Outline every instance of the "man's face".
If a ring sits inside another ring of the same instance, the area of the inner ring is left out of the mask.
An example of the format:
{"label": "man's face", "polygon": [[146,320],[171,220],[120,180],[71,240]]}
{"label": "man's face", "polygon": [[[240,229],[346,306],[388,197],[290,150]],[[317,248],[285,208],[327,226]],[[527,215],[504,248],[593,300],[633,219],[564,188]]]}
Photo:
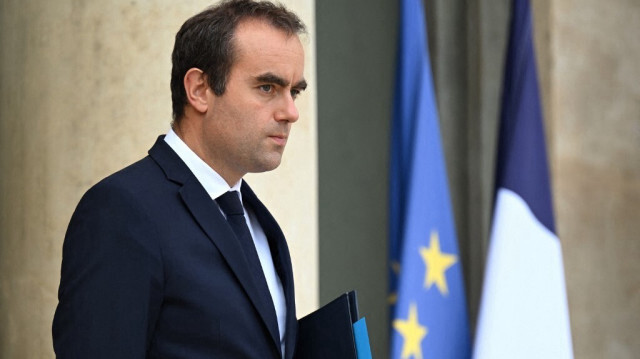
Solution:
{"label": "man's face", "polygon": [[261,172],[275,169],[280,163],[292,123],[296,121],[299,115],[294,101],[296,97],[306,86],[303,76],[304,64],[304,51],[297,35],[290,36],[263,21],[255,20],[245,20],[238,25],[233,39],[234,51],[234,61],[222,96],[216,96],[211,89],[207,89],[207,97],[210,105],[205,116],[202,142],[205,147],[206,155],[216,171],[222,175],[228,182],[230,178],[239,178],[250,172]]}

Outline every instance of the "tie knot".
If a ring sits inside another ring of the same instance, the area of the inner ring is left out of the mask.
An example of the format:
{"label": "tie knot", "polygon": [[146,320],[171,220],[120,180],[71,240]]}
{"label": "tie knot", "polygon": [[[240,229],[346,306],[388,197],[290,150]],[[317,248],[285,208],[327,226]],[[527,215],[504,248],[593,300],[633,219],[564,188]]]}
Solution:
{"label": "tie knot", "polygon": [[220,207],[227,216],[244,215],[242,204],[240,200],[239,193],[238,191],[229,191],[224,194],[216,199],[216,201]]}

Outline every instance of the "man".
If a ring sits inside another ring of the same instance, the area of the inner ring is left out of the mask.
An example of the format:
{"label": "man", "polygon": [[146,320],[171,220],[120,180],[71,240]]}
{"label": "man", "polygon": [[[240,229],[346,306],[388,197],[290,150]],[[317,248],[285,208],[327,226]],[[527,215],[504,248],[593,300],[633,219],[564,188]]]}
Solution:
{"label": "man", "polygon": [[303,77],[304,55],[298,35],[306,30],[298,17],[281,6],[244,0],[231,0],[208,9],[186,21],[176,36],[171,83],[174,118],[171,131],[158,139],[146,158],[104,179],[85,194],[71,219],[64,242],[59,301],[53,324],[54,349],[59,358],[293,358],[297,330],[291,262],[286,242],[278,225],[242,178],[246,173],[272,170],[279,165],[291,126],[299,118],[294,99],[307,86]]}

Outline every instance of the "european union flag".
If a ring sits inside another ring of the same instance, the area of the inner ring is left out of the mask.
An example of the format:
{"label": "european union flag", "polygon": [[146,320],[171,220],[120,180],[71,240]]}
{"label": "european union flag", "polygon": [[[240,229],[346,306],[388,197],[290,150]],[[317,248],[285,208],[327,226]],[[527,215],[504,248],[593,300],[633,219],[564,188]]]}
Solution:
{"label": "european union flag", "polygon": [[401,7],[400,34],[392,131],[392,146],[390,184],[390,253],[391,267],[390,278],[392,309],[391,358],[468,358],[470,353],[468,324],[461,262],[459,258],[437,116],[437,112],[428,55],[426,31],[421,0],[403,0]]}

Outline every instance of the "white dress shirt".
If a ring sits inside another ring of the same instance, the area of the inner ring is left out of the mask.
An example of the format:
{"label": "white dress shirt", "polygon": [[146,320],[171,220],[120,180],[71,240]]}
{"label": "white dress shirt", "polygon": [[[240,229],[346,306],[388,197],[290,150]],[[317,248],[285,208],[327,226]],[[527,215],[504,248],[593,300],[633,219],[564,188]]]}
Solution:
{"label": "white dress shirt", "polygon": [[[282,355],[284,355],[284,339],[286,319],[286,302],[281,281],[276,272],[267,238],[260,224],[252,211],[243,206],[245,219],[250,230],[260,261],[275,308],[278,324]],[[210,197],[214,200],[228,191],[239,191],[241,203],[242,201],[242,195],[240,190],[242,179],[231,187],[227,183],[218,173],[207,164],[182,141],[171,128],[163,140],[177,153],[177,154],[187,166],[206,190]]]}

